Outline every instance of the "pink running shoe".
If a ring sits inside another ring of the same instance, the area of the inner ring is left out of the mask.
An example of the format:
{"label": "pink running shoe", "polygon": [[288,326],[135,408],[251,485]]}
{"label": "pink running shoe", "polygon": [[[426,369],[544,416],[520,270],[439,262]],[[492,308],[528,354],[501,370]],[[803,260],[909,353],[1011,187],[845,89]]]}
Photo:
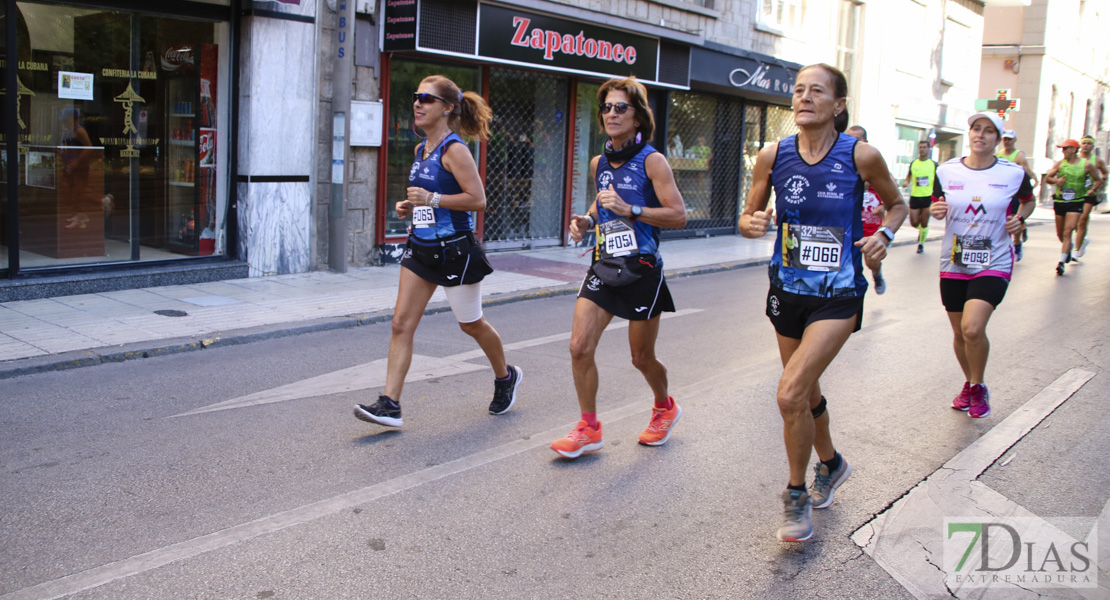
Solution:
{"label": "pink running shoe", "polygon": [[961,392],[952,402],[952,408],[961,411],[968,411],[970,404],[970,390],[971,386],[970,383],[965,381],[965,383]]}
{"label": "pink running shoe", "polygon": [[988,416],[991,411],[989,401],[989,392],[985,384],[977,384],[970,387],[970,405],[968,415],[972,418],[982,418]]}

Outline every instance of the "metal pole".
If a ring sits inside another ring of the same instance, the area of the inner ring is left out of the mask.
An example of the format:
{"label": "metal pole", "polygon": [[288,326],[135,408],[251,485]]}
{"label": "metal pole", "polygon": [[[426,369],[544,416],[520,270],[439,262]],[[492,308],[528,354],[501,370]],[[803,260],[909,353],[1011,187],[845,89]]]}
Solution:
{"label": "metal pole", "polygon": [[329,241],[328,262],[330,270],[341,273],[347,272],[347,261],[346,257],[347,241],[346,203],[347,191],[346,173],[349,150],[350,113],[354,44],[353,0],[338,0],[336,11],[338,16],[336,62],[334,74],[332,105],[333,111],[331,196],[329,206]]}

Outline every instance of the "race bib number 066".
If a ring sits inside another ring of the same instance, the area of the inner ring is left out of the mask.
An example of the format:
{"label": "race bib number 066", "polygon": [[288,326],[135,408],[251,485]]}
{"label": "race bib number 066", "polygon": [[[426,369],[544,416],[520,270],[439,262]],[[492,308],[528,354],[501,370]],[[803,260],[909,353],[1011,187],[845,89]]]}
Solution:
{"label": "race bib number 066", "polygon": [[783,259],[784,266],[812,271],[839,271],[841,265],[843,249],[843,228],[818,226],[798,225],[783,223]]}

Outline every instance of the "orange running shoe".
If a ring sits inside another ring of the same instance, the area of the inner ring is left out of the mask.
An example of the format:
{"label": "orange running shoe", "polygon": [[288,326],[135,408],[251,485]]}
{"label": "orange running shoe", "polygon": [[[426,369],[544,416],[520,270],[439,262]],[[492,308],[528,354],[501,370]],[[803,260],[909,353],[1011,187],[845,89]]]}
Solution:
{"label": "orange running shoe", "polygon": [[586,421],[580,420],[574,430],[565,437],[554,441],[551,445],[552,450],[566,458],[576,458],[586,452],[593,452],[601,449],[604,445],[602,437],[602,426],[600,420],[596,429],[590,427]]}
{"label": "orange running shoe", "polygon": [[660,446],[667,442],[674,426],[682,415],[682,411],[672,397],[668,396],[672,406],[670,410],[654,407],[649,425],[639,436],[638,440],[640,444],[652,446]]}

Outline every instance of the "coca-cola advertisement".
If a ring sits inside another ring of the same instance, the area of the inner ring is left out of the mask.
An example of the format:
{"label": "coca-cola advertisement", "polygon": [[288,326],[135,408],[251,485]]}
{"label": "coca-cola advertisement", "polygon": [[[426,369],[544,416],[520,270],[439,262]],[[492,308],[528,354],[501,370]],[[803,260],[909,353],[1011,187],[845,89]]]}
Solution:
{"label": "coca-cola advertisement", "polygon": [[213,44],[201,44],[200,98],[201,102],[200,111],[200,127],[206,127],[217,128],[216,114],[218,57],[218,46]]}
{"label": "coca-cola advertisement", "polygon": [[216,130],[211,128],[200,128],[199,141],[199,166],[202,168],[216,168]]}
{"label": "coca-cola advertisement", "polygon": [[191,72],[195,67],[194,47],[191,45],[177,45],[167,47],[160,57],[161,66],[164,71],[171,72],[184,73]]}
{"label": "coca-cola advertisement", "polygon": [[200,44],[200,92],[198,152],[201,226],[202,230],[199,242],[199,252],[203,255],[212,254],[215,250],[215,233],[219,224],[216,207],[217,110],[218,86],[217,82],[218,70],[218,44]]}

